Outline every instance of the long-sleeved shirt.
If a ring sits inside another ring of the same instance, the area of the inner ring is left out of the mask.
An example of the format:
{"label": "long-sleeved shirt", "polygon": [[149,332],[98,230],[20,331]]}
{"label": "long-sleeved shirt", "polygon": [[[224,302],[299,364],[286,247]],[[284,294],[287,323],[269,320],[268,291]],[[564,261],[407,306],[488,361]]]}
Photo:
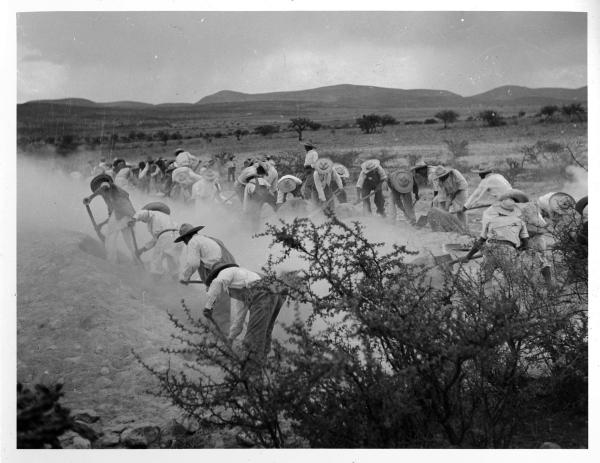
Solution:
{"label": "long-sleeved shirt", "polygon": [[270,163],[265,161],[264,166],[267,167],[267,172],[265,176],[263,177],[269,185],[269,189],[274,192],[276,189],[279,176],[277,171],[275,167]]}
{"label": "long-sleeved shirt", "polygon": [[363,188],[364,183],[370,173],[372,176],[372,172],[375,171],[379,178],[379,182],[381,182],[387,179],[387,174],[381,165],[378,165],[373,171],[367,172],[361,170],[356,185],[357,188]]}
{"label": "long-sleeved shirt", "polygon": [[[114,213],[115,219],[120,219],[124,217],[133,217],[135,210],[129,198],[129,195],[126,191],[114,184],[105,182],[101,184],[102,189],[101,194],[107,205],[109,215]],[[108,189],[104,189],[104,187],[108,187]]]}
{"label": "long-sleeved shirt", "polygon": [[309,166],[314,168],[315,164],[318,159],[318,154],[316,150],[312,149],[308,151],[307,151],[305,156],[304,167],[305,167]]}
{"label": "long-sleeved shirt", "polygon": [[246,184],[244,191],[243,203],[242,206],[244,211],[248,211],[248,200],[254,193],[256,189],[256,184],[269,188],[270,184],[265,179],[261,177],[257,177],[256,179],[251,181]]}
{"label": "long-sleeved shirt", "polygon": [[122,167],[115,176],[114,178],[114,182],[117,186],[121,188],[125,188],[129,187],[129,177],[131,173],[131,169],[127,167]]}
{"label": "long-sleeved shirt", "polygon": [[333,169],[332,169],[330,173],[324,175],[320,174],[316,171],[313,174],[314,182],[317,193],[320,201],[326,201],[324,189],[325,187],[329,186],[332,180],[336,183],[339,189],[343,190],[344,187],[341,179],[338,173]]}
{"label": "long-sleeved shirt", "polygon": [[260,275],[247,269],[240,267],[232,267],[222,270],[212,282],[207,291],[207,299],[205,304],[205,308],[211,310],[216,300],[221,294],[226,293],[234,299],[241,299],[234,293],[236,292],[230,293],[230,289],[243,289],[248,288],[249,285],[261,279]]}
{"label": "long-sleeved shirt", "polygon": [[525,224],[518,214],[504,215],[483,215],[481,238],[486,240],[490,239],[508,241],[514,244],[518,248],[521,244],[522,238],[530,238]]}
{"label": "long-sleeved shirt", "polygon": [[201,264],[209,268],[213,266],[222,259],[222,250],[218,243],[209,237],[199,234],[195,234],[187,244],[185,260],[180,277],[181,280],[188,280]]}
{"label": "long-sleeved shirt", "polygon": [[160,211],[140,210],[132,217],[136,220],[146,223],[150,234],[155,238],[165,229],[177,229],[178,225],[172,220],[170,216]]}
{"label": "long-sleeved shirt", "polygon": [[510,184],[505,177],[497,173],[491,173],[482,179],[478,186],[472,193],[466,201],[465,206],[467,209],[473,207],[496,201],[500,196],[512,188]]}
{"label": "long-sleeved shirt", "polygon": [[451,169],[448,177],[443,181],[439,180],[439,191],[445,199],[449,201],[453,199],[459,191],[468,191],[468,184],[465,178],[459,171],[455,169]]}

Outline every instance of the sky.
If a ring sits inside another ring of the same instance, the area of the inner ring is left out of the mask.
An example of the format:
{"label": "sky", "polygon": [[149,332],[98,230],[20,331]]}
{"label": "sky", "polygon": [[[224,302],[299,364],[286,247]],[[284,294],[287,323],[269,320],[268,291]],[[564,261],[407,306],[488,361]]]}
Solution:
{"label": "sky", "polygon": [[50,12],[17,14],[17,99],[19,103],[32,100],[77,97],[100,102],[130,100],[152,103],[193,102],[223,89],[250,93],[297,90],[344,83],[408,89],[416,88],[448,90],[464,96],[480,93],[502,85],[575,88],[587,85],[587,30],[585,13],[513,12],[192,12]]}

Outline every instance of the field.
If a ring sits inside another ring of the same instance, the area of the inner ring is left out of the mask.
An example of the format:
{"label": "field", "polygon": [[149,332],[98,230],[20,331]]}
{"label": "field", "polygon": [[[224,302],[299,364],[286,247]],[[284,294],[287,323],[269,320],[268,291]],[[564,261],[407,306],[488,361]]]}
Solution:
{"label": "field", "polygon": [[[587,172],[576,164],[587,166],[587,122],[541,121],[535,115],[539,106],[499,106],[507,124],[488,128],[480,119],[464,120],[484,108],[460,108],[461,119],[444,130],[442,124],[404,124],[432,117],[440,108],[357,109],[320,104],[274,102],[152,109],[79,107],[47,104],[19,105],[18,114],[19,163],[18,168],[18,378],[27,385],[55,381],[65,384],[65,404],[73,409],[94,408],[102,417],[104,436],[93,444],[99,447],[123,446],[122,433],[146,426],[159,426],[166,437],[165,419],[180,418],[176,406],[148,392],[156,383],[136,359],[136,354],[157,369],[167,361],[158,348],[175,345],[167,313],[184,316],[178,301],[184,297],[195,315],[200,313],[205,296],[204,289],[185,287],[166,280],[157,284],[125,263],[115,268],[93,253],[92,230],[80,200],[90,193],[87,183],[67,175],[78,170],[89,179],[90,162],[121,157],[132,163],[156,157],[172,158],[175,148],[182,147],[204,160],[223,152],[235,154],[239,168],[245,158],[284,154],[304,158],[304,152],[296,133],[286,128],[290,118],[300,115],[322,123],[321,130],[304,132],[304,138],[314,142],[321,157],[332,155],[355,158],[348,188],[351,197],[360,162],[371,157],[382,158],[387,169],[392,169],[396,158],[423,159],[456,167],[464,173],[472,191],[480,179],[469,170],[483,161],[491,161],[514,185],[534,197],[550,191],[567,191],[577,199],[587,194]],[[221,238],[243,266],[258,270],[265,264],[269,241],[267,237],[255,238],[235,212],[200,211],[168,200],[178,223],[206,224],[208,234]],[[543,399],[531,404],[530,417],[513,439],[512,447],[537,447],[547,439],[569,448],[587,447],[587,417],[570,409],[546,411]],[[441,252],[443,242],[466,240],[454,234],[416,231],[403,221],[393,222],[357,215],[370,242],[383,242],[388,252],[396,243],[421,257]],[[363,134],[353,121],[368,112],[389,113],[400,121],[373,134]],[[232,133],[237,128],[251,129],[262,124],[278,124],[282,130],[267,137],[251,133],[238,139]],[[220,447],[235,446],[218,434],[208,434],[191,446]],[[523,160],[523,147],[533,148],[538,158],[526,160],[522,169],[510,170],[507,159]],[[416,208],[417,216],[428,212],[432,192],[426,190]],[[466,153],[453,154],[446,141],[468,141]],[[135,208],[155,199],[134,190],[131,195]],[[479,233],[480,213],[468,215],[472,233]],[[152,136],[160,132],[179,133],[181,138],[159,141]],[[106,211],[98,199],[93,206],[94,214],[102,218]],[[281,318],[288,324],[295,319],[290,306]],[[137,225],[140,242],[150,237],[143,226]],[[217,313],[217,321],[226,328],[228,313]],[[129,136],[132,131],[145,134],[137,140]],[[275,338],[283,339],[283,329],[277,328]],[[182,366],[175,357],[171,366]],[[436,437],[427,446],[442,442]],[[59,145],[68,134],[70,142]]]}

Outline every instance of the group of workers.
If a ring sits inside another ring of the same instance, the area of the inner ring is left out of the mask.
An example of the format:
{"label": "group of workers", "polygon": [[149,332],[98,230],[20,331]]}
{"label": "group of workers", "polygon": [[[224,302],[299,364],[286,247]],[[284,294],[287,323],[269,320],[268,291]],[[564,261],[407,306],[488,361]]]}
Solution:
{"label": "group of workers", "polygon": [[[90,184],[92,194],[83,200],[87,208],[94,197],[102,196],[108,208],[108,218],[100,224],[93,223],[99,235],[104,240],[108,261],[117,262],[117,239],[121,235],[134,260],[141,264],[141,254],[152,250],[147,270],[158,276],[169,275],[188,285],[196,272],[208,291],[203,313],[210,318],[215,304],[230,305],[230,325],[228,339],[231,343],[242,333],[246,317],[249,313],[248,327],[243,343],[249,354],[259,361],[268,353],[273,326],[284,301],[282,294],[262,284],[263,277],[256,272],[238,266],[233,256],[220,240],[200,233],[203,227],[174,221],[170,209],[165,203],[157,201],[146,204],[139,212],[133,207],[127,191],[129,177],[133,171],[124,161],[119,160],[111,165],[101,164]],[[393,219],[401,211],[410,225],[421,227],[415,217],[414,205],[420,199],[418,186],[429,185],[433,191],[432,207],[454,215],[467,227],[466,211],[485,207],[482,217],[482,230],[477,240],[462,262],[467,262],[482,250],[484,279],[490,280],[497,269],[506,270],[506,264],[516,262],[519,250],[530,249],[546,283],[552,285],[551,266],[547,256],[547,242],[545,236],[549,223],[559,223],[565,215],[575,211],[583,217],[587,204],[587,196],[578,202],[565,193],[550,193],[537,199],[531,199],[521,191],[513,189],[510,183],[489,164],[482,164],[471,171],[479,175],[480,183],[470,195],[465,177],[456,169],[420,161],[411,167],[405,159],[398,159],[389,175],[377,158],[363,161],[356,183],[356,195],[366,212],[371,213],[371,196],[379,216],[386,217],[384,187],[390,191]],[[304,173],[279,177],[273,159],[247,160],[241,174],[235,177],[235,165],[233,156],[225,166],[234,194],[241,202],[244,213],[259,221],[262,204],[269,204],[275,209],[294,198],[301,198],[321,208],[335,208],[335,202],[347,203],[345,187],[350,177],[347,167],[319,156],[313,143],[305,142]],[[217,174],[208,166],[200,166],[200,160],[181,148],[163,172],[164,162],[158,161],[139,166],[138,180],[147,178],[151,181],[170,172],[172,190],[176,184],[198,201],[213,201],[222,194]],[[135,222],[145,222],[152,239],[138,249],[134,229]],[[105,226],[105,235],[99,231]]]}

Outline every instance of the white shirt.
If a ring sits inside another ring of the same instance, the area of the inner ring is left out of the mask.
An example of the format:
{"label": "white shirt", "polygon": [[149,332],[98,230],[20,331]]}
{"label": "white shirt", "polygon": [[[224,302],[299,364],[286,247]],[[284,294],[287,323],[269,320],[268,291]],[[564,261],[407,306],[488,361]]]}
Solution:
{"label": "white shirt", "polygon": [[160,232],[166,229],[177,229],[178,227],[176,223],[172,220],[170,216],[160,211],[140,210],[134,214],[133,219],[146,223],[150,234],[155,238],[160,234]]}
{"label": "white shirt", "polygon": [[129,181],[128,179],[131,172],[131,168],[124,167],[115,175],[114,179],[114,183],[121,188],[127,189],[129,186]]}
{"label": "white shirt", "polygon": [[263,177],[269,185],[269,187],[271,191],[275,191],[275,190],[277,186],[277,182],[279,177],[277,171],[273,165],[267,162],[263,164],[269,167],[268,168],[266,175]]}
{"label": "white shirt", "polygon": [[318,159],[318,154],[316,150],[312,149],[308,151],[307,151],[305,156],[304,167],[309,166],[314,168],[315,163]]}
{"label": "white shirt", "polygon": [[482,179],[478,186],[469,197],[465,204],[466,209],[487,203],[490,204],[494,202],[503,194],[512,188],[512,187],[505,177],[497,173],[491,173]]}
{"label": "white shirt", "polygon": [[[252,180],[246,184],[244,191],[243,203],[242,207],[244,211],[247,211],[248,198],[254,193],[256,188],[256,184],[264,186],[269,187],[271,186],[263,177],[259,177]],[[256,179],[256,183],[255,182]]]}
{"label": "white shirt", "polygon": [[229,289],[242,289],[246,288],[251,284],[261,279],[260,275],[244,268],[238,267],[232,267],[222,270],[212,282],[207,292],[208,297],[204,308],[211,310],[218,297],[225,292],[229,295]]}
{"label": "white shirt", "polygon": [[210,268],[222,259],[222,253],[221,248],[217,242],[204,235],[196,234],[192,238],[187,245],[185,261],[183,267],[180,278],[182,280],[188,280],[201,264]]}
{"label": "white shirt", "polygon": [[343,184],[341,179],[338,173],[333,169],[332,169],[330,173],[324,175],[320,174],[316,171],[313,174],[314,182],[318,195],[320,201],[327,201],[324,193],[324,187],[329,186],[332,180],[335,182],[340,190],[343,190]]}

